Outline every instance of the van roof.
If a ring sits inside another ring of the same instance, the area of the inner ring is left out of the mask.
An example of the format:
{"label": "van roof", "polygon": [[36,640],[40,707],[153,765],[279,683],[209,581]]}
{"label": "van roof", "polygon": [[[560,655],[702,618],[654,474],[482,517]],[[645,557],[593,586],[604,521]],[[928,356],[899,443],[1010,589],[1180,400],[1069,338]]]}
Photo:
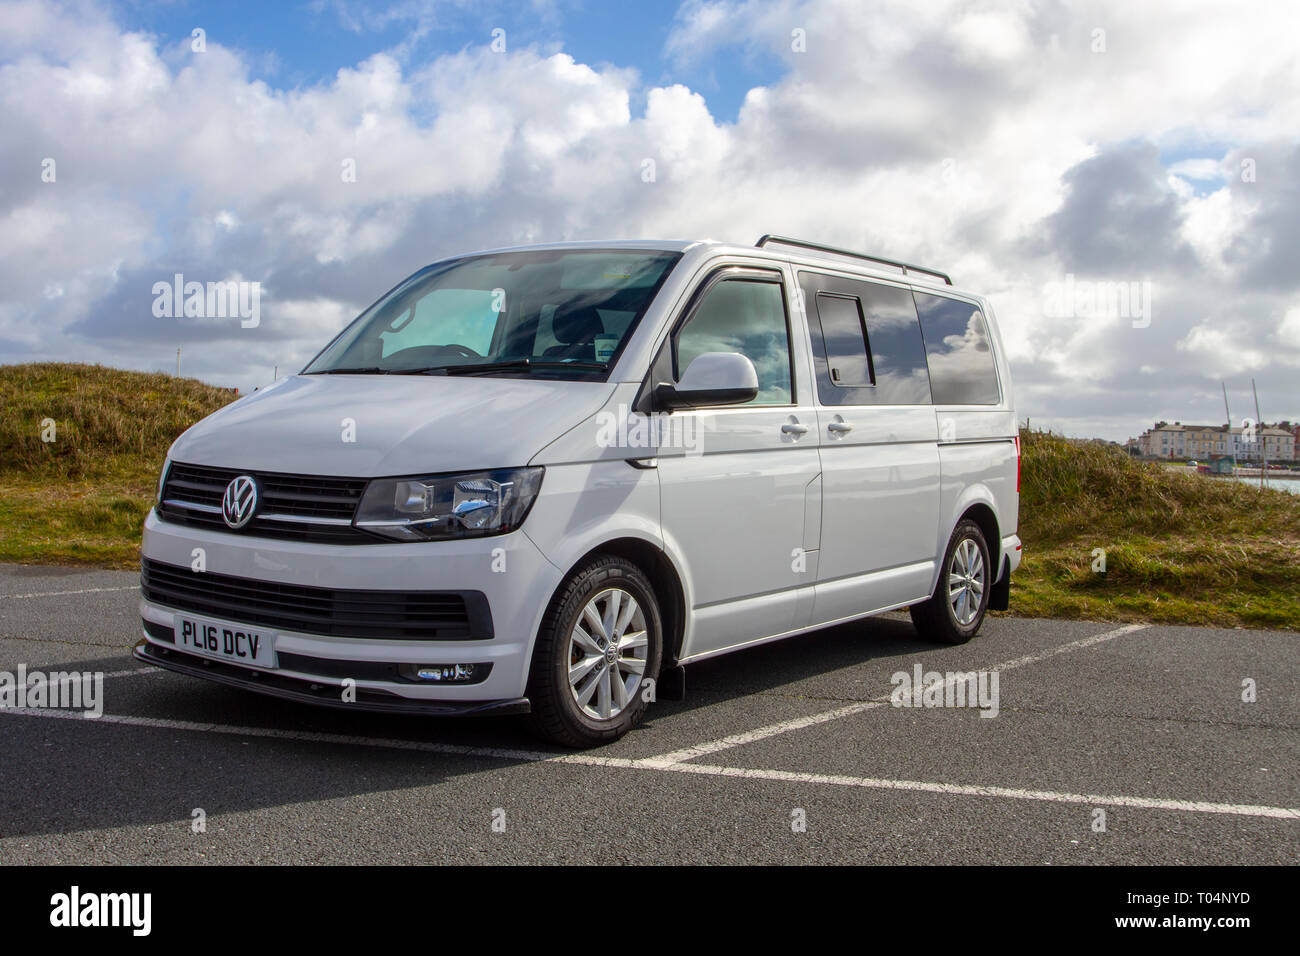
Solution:
{"label": "van roof", "polygon": [[683,240],[587,240],[541,243],[486,249],[469,255],[488,254],[545,249],[615,249],[678,252],[683,254],[695,252],[711,256],[722,254],[751,256],[823,268],[829,265],[892,280],[940,288],[967,295],[975,295],[944,281],[948,277],[943,273],[908,263],[873,257],[859,258],[857,253],[827,247],[806,249],[783,244],[788,241],[772,236],[773,243],[781,243],[780,248],[734,244],[711,239]]}

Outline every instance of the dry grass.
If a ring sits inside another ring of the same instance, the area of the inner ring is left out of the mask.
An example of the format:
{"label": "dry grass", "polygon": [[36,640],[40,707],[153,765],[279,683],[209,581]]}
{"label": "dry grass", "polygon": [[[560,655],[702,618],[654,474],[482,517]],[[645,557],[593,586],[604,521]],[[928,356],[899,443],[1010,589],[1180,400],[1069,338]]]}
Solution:
{"label": "dry grass", "polygon": [[[1161,465],[1134,461],[1121,451],[1102,443],[1073,441],[1042,432],[1022,432],[1023,459],[1020,534],[1025,543],[1024,563],[1013,581],[1012,611],[1025,615],[1300,629],[1300,496],[1241,483],[1173,471]],[[1105,573],[1093,571],[1095,548],[1105,549]]]}
{"label": "dry grass", "polygon": [[[232,392],[189,379],[178,379],[162,373],[138,373],[91,365],[43,363],[0,367],[0,474],[42,475],[62,479],[102,478],[107,472],[138,476],[156,471],[169,444],[193,423],[236,398]],[[43,441],[43,421],[54,421],[56,441]]]}
{"label": "dry grass", "polygon": [[[87,365],[44,363],[0,367],[0,560],[33,563],[80,564],[128,568],[138,566],[138,547],[143,519],[151,506],[160,467],[168,447],[187,427],[236,398],[232,392],[187,379],[179,379],[160,373],[140,373]],[[54,422],[54,442],[42,441],[48,419]]]}

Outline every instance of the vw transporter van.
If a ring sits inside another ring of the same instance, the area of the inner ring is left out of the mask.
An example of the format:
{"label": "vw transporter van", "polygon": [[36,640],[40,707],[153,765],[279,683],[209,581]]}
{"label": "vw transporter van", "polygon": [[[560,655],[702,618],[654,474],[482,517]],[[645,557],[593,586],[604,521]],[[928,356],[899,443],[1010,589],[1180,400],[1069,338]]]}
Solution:
{"label": "vw transporter van", "polygon": [[942,272],[793,239],[765,235],[754,247],[705,242],[592,242],[509,248],[438,261],[401,282],[353,321],[300,372],[227,406],[189,429],[170,448],[143,535],[140,660],[178,672],[296,701],[373,711],[421,714],[525,714],[539,733],[563,745],[582,748],[614,740],[638,723],[659,689],[679,685],[683,664],[904,607],[925,639],[960,644],[976,634],[988,609],[1005,609],[1022,548],[1017,533],[1020,457],[1010,375],[993,311],[983,297],[956,289]]}

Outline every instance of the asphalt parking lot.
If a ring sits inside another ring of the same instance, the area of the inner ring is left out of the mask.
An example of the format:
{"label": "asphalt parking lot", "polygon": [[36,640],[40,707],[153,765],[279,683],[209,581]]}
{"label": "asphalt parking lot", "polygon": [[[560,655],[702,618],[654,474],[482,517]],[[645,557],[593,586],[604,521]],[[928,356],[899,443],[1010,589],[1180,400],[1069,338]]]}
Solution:
{"label": "asphalt parking lot", "polygon": [[[95,720],[67,710],[0,709],[0,863],[529,863],[1296,863],[1300,856],[1300,667],[1296,633],[998,618],[966,647],[939,647],[918,642],[906,618],[892,614],[689,667],[687,700],[657,702],[640,729],[605,749],[573,755],[544,746],[510,719],[438,720],[341,712],[297,705],[142,667],[128,655],[139,631],[134,573],[0,566],[0,670],[103,671],[104,715]],[[997,671],[999,714],[990,720],[974,708],[890,706],[891,675],[919,665],[927,672]],[[1242,701],[1243,680],[1255,681],[1257,700]]]}

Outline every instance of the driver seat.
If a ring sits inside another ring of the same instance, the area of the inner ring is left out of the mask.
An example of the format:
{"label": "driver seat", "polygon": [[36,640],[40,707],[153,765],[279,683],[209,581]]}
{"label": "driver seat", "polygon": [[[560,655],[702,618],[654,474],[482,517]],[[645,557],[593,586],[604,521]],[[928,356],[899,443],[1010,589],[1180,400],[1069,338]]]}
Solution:
{"label": "driver seat", "polygon": [[596,362],[594,338],[606,331],[597,308],[588,306],[552,316],[552,333],[560,344],[547,348],[543,354],[546,359]]}

